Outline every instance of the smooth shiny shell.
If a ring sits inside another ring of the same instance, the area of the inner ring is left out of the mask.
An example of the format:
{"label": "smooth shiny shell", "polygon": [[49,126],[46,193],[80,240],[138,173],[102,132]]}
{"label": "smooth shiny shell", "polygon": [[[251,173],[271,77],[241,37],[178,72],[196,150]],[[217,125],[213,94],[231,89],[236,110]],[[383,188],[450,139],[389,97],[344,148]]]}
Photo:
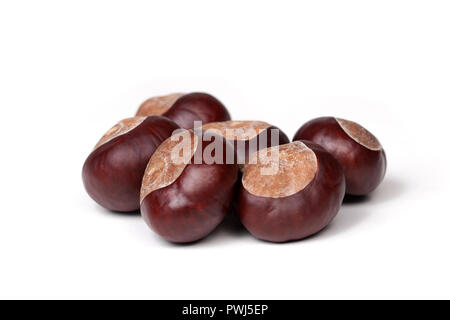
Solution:
{"label": "smooth shiny shell", "polygon": [[377,188],[382,181],[385,175],[387,165],[385,152],[378,140],[368,131],[361,126],[351,121],[329,117],[323,117],[309,121],[300,128],[294,136],[293,141],[300,140],[310,140],[322,146],[336,158],[343,168],[346,181],[346,193],[352,195],[367,195]]}
{"label": "smooth shiny shell", "polygon": [[[341,167],[331,154],[318,145],[307,140],[302,143],[315,154],[317,161],[317,170],[313,179],[302,189],[288,196],[282,197],[277,192],[273,192],[273,196],[258,196],[248,191],[245,186],[241,186],[239,194],[238,209],[242,223],[251,234],[260,239],[273,242],[283,242],[302,239],[318,232],[328,225],[338,212],[341,206],[345,190],[345,180]],[[308,171],[308,177],[311,169],[311,162],[309,159],[304,169]],[[286,186],[278,186],[275,180],[273,186],[266,184],[266,188],[284,187]],[[299,179],[309,179],[302,176],[303,172],[298,172]],[[246,180],[246,184],[251,182]],[[259,183],[255,180],[254,184]]]}
{"label": "smooth shiny shell", "polygon": [[190,129],[194,127],[194,121],[200,121],[204,124],[211,122],[226,121],[231,119],[229,112],[221,102],[211,95],[204,93],[190,93],[182,96],[162,115],[167,117],[177,123],[181,128]]}
{"label": "smooth shiny shell", "polygon": [[123,130],[120,125],[112,128],[102,139],[85,161],[82,172],[83,181],[87,192],[98,204],[112,211],[131,212],[139,209],[139,197],[142,178],[147,164],[152,154],[163,141],[171,135],[173,131],[179,128],[174,122],[166,118],[156,116],[147,118],[138,124],[132,123],[132,130]]}

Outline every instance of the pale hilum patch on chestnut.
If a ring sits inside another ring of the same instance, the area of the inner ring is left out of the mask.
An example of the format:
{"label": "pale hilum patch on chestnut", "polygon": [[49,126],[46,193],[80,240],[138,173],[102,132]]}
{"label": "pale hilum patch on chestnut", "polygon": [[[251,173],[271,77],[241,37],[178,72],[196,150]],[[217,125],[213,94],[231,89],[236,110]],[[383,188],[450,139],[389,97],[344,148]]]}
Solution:
{"label": "pale hilum patch on chestnut", "polygon": [[352,121],[347,120],[338,118],[334,118],[340,126],[348,136],[361,145],[369,149],[374,151],[378,151],[382,149],[382,147],[380,143],[376,137],[366,129],[357,123]]}
{"label": "pale hilum patch on chestnut", "polygon": [[166,139],[157,149],[150,159],[144,174],[141,190],[140,198],[142,202],[145,197],[152,192],[170,185],[177,180],[191,160],[198,146],[198,137],[190,130],[178,130],[178,132],[173,134],[170,138]]}
{"label": "pale hilum patch on chestnut", "polygon": [[[250,157],[249,162],[245,167],[242,182],[244,188],[250,193],[257,196],[275,198],[287,197],[303,190],[314,178],[318,169],[317,159],[315,153],[299,140],[292,143],[261,150],[255,153]],[[277,168],[272,174],[265,174],[263,169]],[[277,151],[279,156],[274,155]]]}
{"label": "pale hilum patch on chestnut", "polygon": [[212,131],[223,136],[228,140],[249,140],[255,137],[262,131],[270,127],[271,125],[265,122],[259,121],[231,121],[215,122],[206,124],[201,127],[205,130]]}
{"label": "pale hilum patch on chestnut", "polygon": [[94,149],[94,150],[115,138],[128,132],[132,130],[141,124],[146,118],[147,117],[135,116],[137,117],[133,117],[125,119],[124,119],[119,122],[109,130],[104,135],[96,145]]}
{"label": "pale hilum patch on chestnut", "polygon": [[175,93],[171,94],[159,96],[150,98],[143,102],[139,108],[136,114],[138,116],[161,115],[167,111],[180,97],[184,95],[184,93]]}

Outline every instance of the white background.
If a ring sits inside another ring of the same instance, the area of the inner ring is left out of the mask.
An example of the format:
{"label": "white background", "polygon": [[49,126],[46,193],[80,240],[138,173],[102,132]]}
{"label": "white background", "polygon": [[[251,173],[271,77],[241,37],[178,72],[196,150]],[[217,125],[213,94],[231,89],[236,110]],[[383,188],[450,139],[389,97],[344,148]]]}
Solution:
{"label": "white background", "polygon": [[[450,9],[448,1],[192,1],[0,1],[0,110],[1,117],[0,298],[270,298],[450,298],[450,242],[448,112],[450,105]],[[226,223],[203,242],[187,246],[172,245],[158,238],[138,216],[114,214],[99,207],[85,193],[81,179],[82,163],[102,134],[120,119],[133,115],[140,103],[150,96],[180,91],[204,91],[216,95],[229,109],[234,119],[260,119],[281,127],[291,138],[301,124],[317,116],[332,115],[357,121],[375,133],[384,146],[388,157],[388,173],[383,183],[367,202],[346,204],[327,230],[308,240],[281,245],[262,242]]]}

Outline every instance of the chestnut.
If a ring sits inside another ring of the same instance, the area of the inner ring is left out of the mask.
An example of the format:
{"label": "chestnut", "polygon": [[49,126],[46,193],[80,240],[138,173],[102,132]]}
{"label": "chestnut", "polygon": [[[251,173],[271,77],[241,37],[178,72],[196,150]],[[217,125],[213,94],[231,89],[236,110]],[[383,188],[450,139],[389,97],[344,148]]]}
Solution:
{"label": "chestnut", "polygon": [[82,174],[84,185],[88,193],[99,205],[112,211],[131,212],[139,209],[139,198],[142,179],[146,166],[152,154],[163,141],[171,135],[173,131],[179,128],[174,122],[167,118],[156,116],[149,117],[135,117],[122,120],[108,131],[99,141],[84,163]]}
{"label": "chestnut", "polygon": [[253,153],[261,149],[279,145],[289,143],[289,139],[283,131],[273,125],[260,121],[230,121],[214,122],[209,123],[202,126],[203,129],[214,132],[223,136],[233,145],[235,152],[235,159],[238,164],[245,164],[246,159]]}
{"label": "chestnut", "polygon": [[207,236],[219,225],[230,210],[234,194],[234,189],[239,170],[237,164],[227,161],[227,155],[233,155],[233,149],[230,143],[223,137],[214,133],[200,130],[178,130],[173,136],[162,143],[152,156],[145,171],[141,191],[141,214],[149,227],[166,240],[177,243],[187,243],[199,240]]}
{"label": "chestnut", "polygon": [[328,225],[340,209],[345,191],[345,180],[342,169],[336,159],[322,147],[312,142],[306,141],[296,141],[288,144],[261,150],[251,155],[244,169],[238,203],[239,216],[243,225],[254,236],[260,239],[273,242],[283,242],[302,239],[318,232]]}
{"label": "chestnut", "polygon": [[350,195],[363,196],[368,194],[377,188],[385,176],[387,163],[384,149],[376,137],[366,129],[357,123],[352,121],[331,117],[320,117],[312,120],[303,125],[296,133],[293,140],[309,140],[321,145],[336,158],[341,165],[343,169],[346,181],[346,193]]}
{"label": "chestnut", "polygon": [[205,123],[230,120],[230,114],[224,105],[217,99],[211,95],[204,93],[190,93],[188,94],[176,93],[169,95],[156,97],[146,100],[139,108],[136,114],[138,116],[160,115],[169,118],[178,124],[181,128],[190,129],[194,128],[194,121],[201,121]]}

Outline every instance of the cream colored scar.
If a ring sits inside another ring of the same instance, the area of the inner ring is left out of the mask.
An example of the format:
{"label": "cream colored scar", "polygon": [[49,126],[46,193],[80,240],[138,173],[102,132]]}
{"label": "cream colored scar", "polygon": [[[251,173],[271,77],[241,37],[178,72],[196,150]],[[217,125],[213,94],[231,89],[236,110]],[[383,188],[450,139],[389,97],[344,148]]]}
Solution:
{"label": "cream colored scar", "polygon": [[190,162],[198,146],[198,137],[193,134],[192,130],[180,130],[162,143],[152,155],[145,171],[142,183],[140,195],[140,201],[142,202],[151,192],[168,186],[175,182],[181,175],[186,167]]}
{"label": "cream colored scar", "polygon": [[235,140],[249,140],[253,138],[259,134],[264,130],[271,126],[271,125],[265,122],[259,121],[226,121],[222,122],[218,122],[208,123],[201,127],[205,130],[211,131],[224,137],[228,140],[234,141]]}
{"label": "cream colored scar", "polygon": [[96,145],[94,149],[94,150],[115,138],[121,135],[123,135],[129,132],[141,124],[146,118],[147,117],[131,117],[133,118],[129,118],[122,120],[119,122],[109,130],[104,135]]}
{"label": "cream colored scar", "polygon": [[291,143],[279,146],[263,149],[251,155],[249,159],[249,163],[244,168],[242,182],[244,189],[253,195],[263,197],[278,198],[287,197],[303,190],[315,178],[318,168],[317,158],[314,152],[299,140]]}
{"label": "cream colored scar", "polygon": [[374,151],[378,151],[382,149],[382,147],[380,143],[376,137],[363,127],[356,123],[351,121],[338,118],[334,118],[347,135],[359,144],[369,149]]}
{"label": "cream colored scar", "polygon": [[174,93],[168,95],[153,97],[149,99],[142,103],[138,110],[136,114],[138,116],[154,116],[161,115],[167,111],[180,97],[184,95],[184,93]]}

